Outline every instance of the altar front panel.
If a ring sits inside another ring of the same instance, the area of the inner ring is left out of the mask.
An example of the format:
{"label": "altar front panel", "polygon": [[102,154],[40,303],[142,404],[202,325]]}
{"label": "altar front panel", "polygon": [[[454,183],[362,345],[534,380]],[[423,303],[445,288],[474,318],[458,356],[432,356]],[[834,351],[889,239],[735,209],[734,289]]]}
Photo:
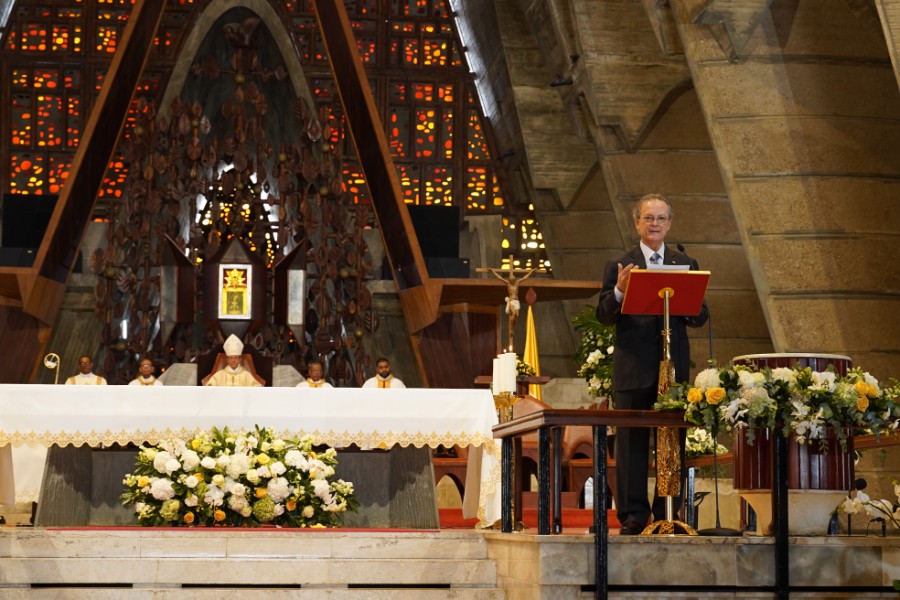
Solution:
{"label": "altar front panel", "polygon": [[[314,443],[337,447],[388,448],[397,445],[404,447],[470,446],[477,449],[468,479],[477,486],[467,486],[463,512],[487,525],[499,519],[499,444],[493,439],[491,428],[497,421],[492,395],[486,390],[405,389],[395,390],[344,388],[325,390],[302,388],[228,388],[196,387],[1,385],[0,390],[0,446],[67,446],[157,443],[162,439],[188,436],[199,430],[221,427],[250,429],[257,425],[273,428],[277,435],[285,437],[310,436]],[[0,485],[9,486],[13,478],[0,472]]]}

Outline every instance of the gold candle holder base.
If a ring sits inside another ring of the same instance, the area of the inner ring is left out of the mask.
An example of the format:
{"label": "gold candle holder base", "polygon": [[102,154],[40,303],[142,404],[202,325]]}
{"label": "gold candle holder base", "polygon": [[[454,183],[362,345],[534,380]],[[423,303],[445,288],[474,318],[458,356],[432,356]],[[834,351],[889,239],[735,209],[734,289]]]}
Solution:
{"label": "gold candle holder base", "polygon": [[508,392],[501,392],[501,393],[493,395],[495,405],[497,412],[499,422],[504,423],[513,419],[513,406],[524,397]]}

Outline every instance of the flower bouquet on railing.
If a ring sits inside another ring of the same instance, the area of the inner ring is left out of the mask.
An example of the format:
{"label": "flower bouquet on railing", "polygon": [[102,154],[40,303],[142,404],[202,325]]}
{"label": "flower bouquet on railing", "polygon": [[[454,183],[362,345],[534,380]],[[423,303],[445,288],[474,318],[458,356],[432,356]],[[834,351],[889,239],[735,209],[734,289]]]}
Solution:
{"label": "flower bouquet on railing", "polygon": [[806,367],[782,368],[757,370],[750,366],[732,365],[723,368],[708,368],[698,374],[693,384],[685,383],[671,386],[667,394],[660,396],[654,408],[658,410],[682,410],[686,421],[705,428],[714,436],[724,427],[727,431],[746,429],[749,443],[753,443],[754,429],[774,429],[777,421],[783,423],[783,435],[793,434],[799,444],[822,439],[827,428],[833,428],[843,437],[843,428],[866,430],[878,435],[895,431],[900,423],[900,407],[897,387],[882,389],[874,377],[858,368],[849,370],[843,378],[830,370],[819,372]]}
{"label": "flower bouquet on railing", "polygon": [[572,319],[575,329],[581,333],[582,339],[575,355],[575,359],[579,366],[577,374],[584,379],[587,384],[587,392],[590,396],[613,399],[614,393],[612,386],[612,364],[616,335],[616,330],[615,326],[604,325],[596,319],[596,308],[589,306]]}
{"label": "flower bouquet on railing", "polygon": [[341,480],[332,481],[337,461],[333,447],[317,453],[308,437],[298,440],[276,438],[271,429],[256,428],[252,432],[232,432],[227,428],[198,433],[187,441],[180,439],[165,440],[152,447],[142,447],[137,457],[135,471],[124,478],[125,491],[121,497],[124,505],[133,505],[139,522],[147,526],[199,525],[252,526],[267,524],[289,527],[330,527],[340,525],[342,512],[356,510],[358,505],[352,483]]}

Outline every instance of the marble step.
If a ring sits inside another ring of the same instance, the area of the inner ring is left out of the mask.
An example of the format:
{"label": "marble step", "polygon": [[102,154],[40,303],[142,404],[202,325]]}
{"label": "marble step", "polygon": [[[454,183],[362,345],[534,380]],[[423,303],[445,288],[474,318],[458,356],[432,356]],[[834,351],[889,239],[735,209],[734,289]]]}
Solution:
{"label": "marble step", "polygon": [[382,589],[351,589],[329,588],[294,589],[238,588],[233,589],[223,588],[204,589],[198,588],[93,588],[89,587],[40,589],[36,588],[24,588],[12,589],[0,587],[0,600],[78,600],[186,600],[220,600],[227,597],[241,597],[264,598],[268,600],[475,600],[505,600],[504,592],[498,589],[468,588],[437,589],[433,588]]}
{"label": "marble step", "polygon": [[477,532],[360,532],[276,530],[239,530],[79,529],[67,530],[0,528],[0,599],[15,598],[26,589],[29,597],[39,597],[50,586],[56,590],[67,589],[66,597],[121,597],[164,597],[190,589],[192,598],[203,589],[253,589],[280,594],[271,597],[380,598],[422,598],[424,589],[428,598],[503,598],[497,590],[497,567],[488,557],[484,535]]}

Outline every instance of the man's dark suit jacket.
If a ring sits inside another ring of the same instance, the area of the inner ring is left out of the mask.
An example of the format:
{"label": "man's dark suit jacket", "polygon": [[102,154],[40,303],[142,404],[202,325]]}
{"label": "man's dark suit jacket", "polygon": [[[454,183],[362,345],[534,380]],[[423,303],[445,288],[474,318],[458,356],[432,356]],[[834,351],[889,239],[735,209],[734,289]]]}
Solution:
{"label": "man's dark suit jacket", "polygon": [[[626,315],[621,314],[621,304],[616,301],[614,291],[618,276],[617,264],[621,263],[624,267],[631,263],[642,269],[646,269],[646,262],[640,246],[636,246],[622,256],[606,264],[597,312],[597,319],[604,324],[617,326],[615,349],[613,355],[613,389],[617,391],[645,389],[658,386],[659,363],[662,359],[662,316]],[[700,327],[709,319],[709,311],[705,301],[701,313],[695,317],[671,316],[671,354],[675,369],[676,381],[685,382],[690,375],[690,350],[686,326]],[[692,270],[699,270],[697,261],[685,254],[666,245],[663,261],[667,265],[686,265]]]}

